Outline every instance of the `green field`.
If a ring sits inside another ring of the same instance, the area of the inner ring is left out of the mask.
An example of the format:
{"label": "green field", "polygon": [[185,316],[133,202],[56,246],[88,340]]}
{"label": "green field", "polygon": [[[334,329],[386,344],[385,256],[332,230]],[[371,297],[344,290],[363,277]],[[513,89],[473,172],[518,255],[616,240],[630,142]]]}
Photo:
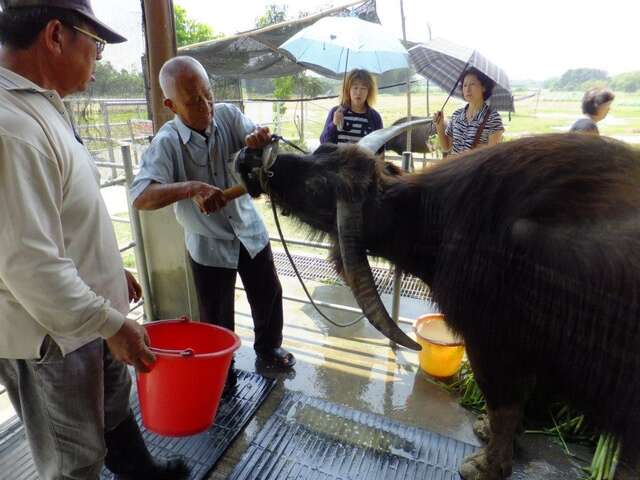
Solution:
{"label": "green field", "polygon": [[[567,131],[571,124],[581,116],[581,105],[582,92],[557,92],[543,90],[539,92],[516,92],[516,112],[509,115],[505,112],[501,113],[505,127],[505,140],[512,139],[527,135]],[[246,114],[259,124],[267,125],[290,140],[299,140],[299,124],[304,123],[304,138],[309,146],[316,145],[329,110],[337,103],[335,99],[306,102],[304,106],[304,120],[300,121],[300,103],[288,103],[281,123],[277,126],[273,125],[272,104],[265,102],[246,102],[245,107]],[[617,92],[610,113],[606,119],[599,123],[601,134],[614,137],[629,143],[640,145],[640,93],[623,93]],[[108,109],[114,139],[129,140],[128,126],[123,125],[127,120],[146,118],[146,110],[142,107],[129,107],[119,106]],[[405,94],[380,94],[375,108],[379,111],[386,126],[407,114],[407,100]],[[82,131],[83,136],[94,137],[96,141],[89,141],[92,149],[105,148],[104,140],[100,142],[100,137],[104,137],[103,116],[96,102],[90,109],[84,109],[84,115],[77,120],[80,125],[92,124],[97,127]],[[411,94],[412,115],[423,116],[427,115],[427,97],[423,87]],[[439,89],[431,89],[429,97],[430,112],[440,109],[447,96]],[[465,103],[453,97],[444,109],[447,116]],[[534,95],[521,101],[517,98]]]}
{"label": "green field", "polygon": [[[511,120],[506,112],[501,113],[505,127],[505,140],[512,139],[527,135],[567,131],[573,122],[581,116],[581,104],[582,92],[559,92],[541,91],[532,97],[516,102],[516,112],[511,114]],[[617,93],[610,114],[599,125],[601,134],[614,137],[635,144],[640,144],[640,94]],[[305,138],[316,140],[320,134],[329,109],[336,104],[334,100],[324,100],[306,104],[305,126]],[[389,125],[399,118],[406,116],[407,108],[406,95],[397,95],[381,94],[375,107],[381,115],[385,125]],[[411,109],[413,115],[423,116],[427,115],[426,95],[424,91],[412,93]],[[440,109],[447,96],[440,91],[432,91],[429,97],[430,113]],[[297,138],[298,134],[292,120],[282,124],[281,130],[285,137]],[[445,111],[448,117],[456,109],[464,105],[461,100],[453,98],[447,104]],[[288,103],[287,116],[290,118],[299,113],[299,109]],[[534,94],[522,92],[514,94],[516,98]],[[250,114],[254,107],[250,105],[247,108]]]}

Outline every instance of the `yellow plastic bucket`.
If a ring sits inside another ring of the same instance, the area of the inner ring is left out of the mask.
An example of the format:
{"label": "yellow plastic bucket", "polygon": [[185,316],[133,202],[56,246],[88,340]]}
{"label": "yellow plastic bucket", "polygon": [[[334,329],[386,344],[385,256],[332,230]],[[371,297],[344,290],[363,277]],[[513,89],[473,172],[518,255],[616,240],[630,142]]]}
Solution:
{"label": "yellow plastic bucket", "polygon": [[416,320],[414,327],[418,342],[422,348],[419,354],[419,363],[422,370],[431,376],[443,378],[453,376],[460,369],[464,352],[464,342],[452,333],[445,322],[443,314],[428,314],[420,317]]}

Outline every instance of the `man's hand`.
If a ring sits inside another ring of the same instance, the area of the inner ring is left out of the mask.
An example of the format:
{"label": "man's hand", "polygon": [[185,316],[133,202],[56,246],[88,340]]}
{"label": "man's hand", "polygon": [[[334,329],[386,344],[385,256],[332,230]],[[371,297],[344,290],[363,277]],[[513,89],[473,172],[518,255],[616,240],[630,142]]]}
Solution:
{"label": "man's hand", "polygon": [[245,137],[245,142],[247,147],[255,149],[260,149],[268,145],[271,141],[271,134],[268,127],[257,127],[253,132]]}
{"label": "man's hand", "polygon": [[125,275],[127,283],[128,289],[128,294],[129,302],[136,302],[140,300],[142,296],[142,289],[140,285],[131,272],[125,269]]}
{"label": "man's hand", "polygon": [[194,181],[190,183],[189,196],[198,206],[201,212],[205,214],[211,213],[225,206],[227,202],[222,190],[204,182]]}
{"label": "man's hand", "polygon": [[132,365],[140,372],[150,372],[151,366],[155,361],[155,357],[148,347],[149,343],[149,338],[145,329],[134,321],[126,318],[125,322],[116,334],[106,340],[106,342],[114,358],[127,364]]}

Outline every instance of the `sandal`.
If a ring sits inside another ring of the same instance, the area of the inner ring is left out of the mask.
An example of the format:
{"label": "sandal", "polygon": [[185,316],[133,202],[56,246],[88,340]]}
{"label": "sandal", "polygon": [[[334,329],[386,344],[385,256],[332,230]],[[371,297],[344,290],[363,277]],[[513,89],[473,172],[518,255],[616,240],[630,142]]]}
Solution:
{"label": "sandal", "polygon": [[262,361],[266,366],[284,369],[292,368],[295,365],[296,361],[295,357],[290,352],[280,347],[278,348],[274,348],[270,350],[260,352],[256,352],[258,359]]}

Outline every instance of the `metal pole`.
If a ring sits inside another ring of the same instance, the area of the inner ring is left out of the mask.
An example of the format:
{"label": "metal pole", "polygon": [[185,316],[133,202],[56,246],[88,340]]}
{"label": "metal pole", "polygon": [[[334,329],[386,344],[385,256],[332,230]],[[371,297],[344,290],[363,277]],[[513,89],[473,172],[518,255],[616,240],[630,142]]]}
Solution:
{"label": "metal pole", "polygon": [[[430,83],[429,79],[426,79],[426,111],[427,117],[430,117]],[[431,25],[428,21],[427,26],[429,37],[430,42],[432,37]],[[422,158],[422,168],[424,169],[426,165],[426,151]],[[429,142],[430,140],[428,137],[425,141]]]}
{"label": "metal pole", "polygon": [[[108,107],[106,102],[100,102],[103,118],[105,133],[108,144],[108,154],[110,163],[116,163],[113,147],[113,143],[112,134],[109,118]],[[111,179],[115,179],[117,176],[117,172],[115,168],[112,168]]]}
{"label": "metal pole", "polygon": [[154,306],[148,273],[146,257],[143,241],[141,225],[138,210],[132,207],[129,192],[129,187],[134,179],[131,155],[131,149],[130,145],[122,145],[121,150],[122,158],[125,170],[127,201],[133,236],[135,244],[134,250],[136,259],[136,264],[139,277],[143,292],[144,300],[143,306],[145,315],[147,321],[152,321],[156,319],[153,306]]}
{"label": "metal pole", "polygon": [[[403,273],[401,269],[397,265],[394,272],[393,289],[392,316],[393,320],[397,323],[399,318],[400,301],[401,285]],[[403,152],[402,157],[402,166],[405,171],[407,171],[412,163],[411,160],[412,152]]]}
{"label": "metal pole", "polygon": [[301,98],[300,105],[300,142],[304,144],[304,87],[305,77],[303,72],[300,77],[300,100]]}
{"label": "metal pole", "polygon": [[[426,81],[426,105],[427,117],[431,116],[430,115],[430,101],[429,97],[430,91],[430,83],[428,78]],[[427,27],[429,35],[429,39],[431,42],[432,38],[431,23],[427,23]]]}
{"label": "metal pole", "polygon": [[[407,70],[407,78],[406,82],[407,94],[407,116],[411,121],[411,70],[409,67]],[[403,0],[400,0],[401,19],[402,23],[403,40],[406,46],[407,40]],[[410,152],[412,149],[412,129],[408,129],[406,133],[406,150]]]}

